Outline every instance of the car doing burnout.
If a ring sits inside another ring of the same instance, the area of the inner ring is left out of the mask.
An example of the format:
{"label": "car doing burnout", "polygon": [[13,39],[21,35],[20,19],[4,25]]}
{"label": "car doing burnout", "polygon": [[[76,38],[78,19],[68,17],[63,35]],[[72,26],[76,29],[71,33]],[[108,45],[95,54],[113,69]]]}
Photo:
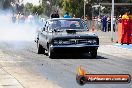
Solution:
{"label": "car doing burnout", "polygon": [[96,58],[97,54],[97,50],[99,46],[99,38],[94,33],[90,33],[87,31],[87,27],[83,20],[82,20],[79,18],[54,18],[52,19],[48,19],[46,22],[45,26],[39,29],[37,33],[36,44],[37,42],[37,49],[38,54],[44,54],[46,50],[47,52],[48,50],[48,56],[51,58],[55,58],[56,55],[62,53],[80,53],[78,54],[84,53],[88,53],[90,54],[92,58]]}

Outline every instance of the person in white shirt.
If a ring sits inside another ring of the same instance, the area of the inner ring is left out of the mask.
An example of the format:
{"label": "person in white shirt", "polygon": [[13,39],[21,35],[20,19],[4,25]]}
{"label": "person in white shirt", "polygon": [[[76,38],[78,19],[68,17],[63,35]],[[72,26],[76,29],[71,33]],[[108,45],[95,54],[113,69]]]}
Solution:
{"label": "person in white shirt", "polygon": [[101,29],[101,19],[99,15],[97,19],[98,23],[98,27],[100,31]]}
{"label": "person in white shirt", "polygon": [[30,12],[30,15],[28,17],[28,23],[33,24],[33,22],[34,18],[32,14]]}

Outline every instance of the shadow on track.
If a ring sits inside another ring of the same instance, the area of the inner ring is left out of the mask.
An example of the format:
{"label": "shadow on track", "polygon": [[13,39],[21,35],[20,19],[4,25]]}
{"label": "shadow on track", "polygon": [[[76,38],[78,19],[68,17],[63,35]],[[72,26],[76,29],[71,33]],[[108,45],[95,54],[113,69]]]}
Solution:
{"label": "shadow on track", "polygon": [[89,54],[85,53],[86,54],[65,54],[57,55],[56,58],[53,59],[107,59],[109,58],[103,57],[99,55],[95,58],[92,58]]}

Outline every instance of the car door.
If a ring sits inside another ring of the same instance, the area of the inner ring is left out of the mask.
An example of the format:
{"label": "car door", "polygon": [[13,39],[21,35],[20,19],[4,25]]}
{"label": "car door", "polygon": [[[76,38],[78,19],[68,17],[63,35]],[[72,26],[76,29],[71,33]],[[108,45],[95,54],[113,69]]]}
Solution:
{"label": "car door", "polygon": [[45,28],[44,26],[40,34],[39,35],[39,40],[41,45],[45,48],[46,48],[47,44],[47,36],[48,32],[47,34],[48,30],[47,32],[48,28],[48,22],[46,22]]}

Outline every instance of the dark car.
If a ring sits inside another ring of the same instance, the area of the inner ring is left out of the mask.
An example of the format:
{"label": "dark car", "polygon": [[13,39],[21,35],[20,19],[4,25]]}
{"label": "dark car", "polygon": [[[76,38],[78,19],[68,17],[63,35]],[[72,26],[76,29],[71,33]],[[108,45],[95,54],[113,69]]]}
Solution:
{"label": "dark car", "polygon": [[83,22],[80,18],[55,18],[51,19],[48,19],[46,22],[45,26],[38,31],[36,41],[38,48],[38,54],[44,54],[46,49],[48,52],[48,54],[50,58],[55,58],[56,55],[62,53],[79,53],[77,54],[86,53],[90,53],[90,54],[92,58],[96,58],[97,54],[97,50],[99,46],[99,37],[92,33],[89,33],[87,30],[86,24],[84,24],[84,20]]}

